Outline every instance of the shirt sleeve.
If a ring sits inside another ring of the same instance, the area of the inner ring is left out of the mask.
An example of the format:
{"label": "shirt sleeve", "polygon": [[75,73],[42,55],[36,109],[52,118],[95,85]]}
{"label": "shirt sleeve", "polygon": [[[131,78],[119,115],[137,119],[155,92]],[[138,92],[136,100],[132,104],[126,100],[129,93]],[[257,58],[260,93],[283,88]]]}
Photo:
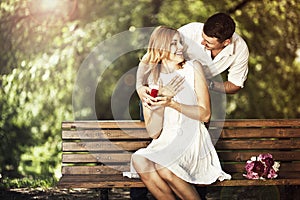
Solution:
{"label": "shirt sleeve", "polygon": [[145,78],[145,73],[147,69],[146,68],[147,65],[142,61],[143,59],[146,55],[146,53],[141,60],[138,67],[136,75],[136,89],[140,88],[141,86],[145,85],[145,81],[146,77]]}
{"label": "shirt sleeve", "polygon": [[235,61],[230,67],[228,71],[228,80],[237,86],[244,87],[244,82],[246,81],[248,72],[248,65],[249,51],[245,41],[242,49],[239,49],[239,53]]}
{"label": "shirt sleeve", "polygon": [[202,35],[203,27],[203,23],[196,22],[192,22],[183,26],[178,29],[182,37],[184,44],[184,55],[187,60],[191,60],[195,59],[199,61],[202,65],[207,66],[210,62],[211,64],[211,59],[206,53],[203,45],[201,45],[201,41],[203,40]]}

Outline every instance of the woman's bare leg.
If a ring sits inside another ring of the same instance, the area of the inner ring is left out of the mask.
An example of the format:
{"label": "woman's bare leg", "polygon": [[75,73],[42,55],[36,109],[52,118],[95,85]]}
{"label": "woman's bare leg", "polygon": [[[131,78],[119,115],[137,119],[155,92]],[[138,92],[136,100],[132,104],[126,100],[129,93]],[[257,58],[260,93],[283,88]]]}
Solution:
{"label": "woman's bare leg", "polygon": [[185,181],[176,176],[176,175],[166,168],[163,167],[156,164],[156,168],[158,173],[163,180],[166,181],[179,198],[185,200],[199,200],[201,199],[196,189],[192,184],[188,183]]}
{"label": "woman's bare leg", "polygon": [[154,197],[159,200],[174,200],[176,199],[174,194],[172,190],[169,186],[160,176],[157,172],[155,168],[155,163],[154,163],[147,159],[141,156],[135,155],[132,158],[133,165],[136,170],[140,176],[143,182]]}

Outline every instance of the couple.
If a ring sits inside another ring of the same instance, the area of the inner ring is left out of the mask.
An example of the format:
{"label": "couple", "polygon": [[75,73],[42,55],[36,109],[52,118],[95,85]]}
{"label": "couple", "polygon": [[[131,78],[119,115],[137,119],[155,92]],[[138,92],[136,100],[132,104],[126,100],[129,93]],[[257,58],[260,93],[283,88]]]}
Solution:
{"label": "couple", "polygon": [[[142,59],[137,76],[137,82],[139,82],[142,70],[143,80],[141,84],[151,86],[151,84],[159,85],[159,96],[154,98],[142,93],[150,93],[151,88],[146,86],[138,87],[138,92],[143,102],[143,111],[146,128],[149,134],[153,139],[147,148],[141,149],[134,153],[132,156],[130,173],[123,173],[130,177],[140,177],[148,189],[156,199],[176,199],[176,195],[181,199],[201,199],[193,184],[209,185],[217,180],[231,179],[230,175],[223,172],[216,152],[204,123],[209,121],[211,113],[210,108],[210,101],[208,88],[214,89],[210,81],[208,86],[206,81],[208,76],[205,72],[204,66],[196,59],[186,61],[183,55],[184,49],[180,33],[176,30],[171,28],[160,26],[155,29],[151,35],[147,53]],[[234,75],[230,77],[237,84],[227,81],[237,87],[232,91],[235,91],[242,87]],[[211,58],[216,59],[219,53],[215,54],[211,51]],[[205,42],[209,45],[214,45],[207,37]],[[230,93],[230,88],[227,90],[224,82],[225,92]],[[223,42],[224,48],[231,43]]]}

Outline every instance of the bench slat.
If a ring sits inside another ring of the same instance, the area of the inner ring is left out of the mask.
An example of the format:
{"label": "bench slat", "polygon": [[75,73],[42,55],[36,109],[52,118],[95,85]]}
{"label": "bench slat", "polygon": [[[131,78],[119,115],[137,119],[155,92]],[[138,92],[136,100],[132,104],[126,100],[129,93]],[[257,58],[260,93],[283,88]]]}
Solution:
{"label": "bench slat", "polygon": [[219,140],[216,145],[215,147],[220,150],[221,149],[247,149],[251,150],[258,149],[299,149],[300,147],[300,142],[296,140]]}
{"label": "bench slat", "polygon": [[[133,151],[145,147],[151,142],[147,141],[133,141],[129,142],[125,141],[111,142],[113,141],[103,141],[101,142],[64,142],[62,146],[63,146],[63,151],[124,151],[122,150],[129,151]],[[250,150],[259,149],[300,149],[300,143],[295,140],[237,140],[219,140],[216,145],[216,148],[220,150],[229,149],[252,149]]]}
{"label": "bench slat", "polygon": [[101,165],[103,166],[63,166],[62,169],[62,174],[69,174],[73,175],[77,174],[86,174],[84,175],[92,174],[96,175],[97,174],[103,174],[101,175],[110,174],[114,175],[117,174],[122,174],[123,171],[129,171],[130,167],[127,163],[127,165],[123,164],[123,165],[110,166],[112,167]]}
{"label": "bench slat", "polygon": [[[65,163],[101,163],[99,162],[106,163],[112,163],[129,162],[131,158],[132,153],[126,152],[122,152],[124,153],[99,153],[79,154],[73,153],[67,154],[63,154],[62,157],[62,162]],[[222,152],[218,151],[218,154],[222,161],[241,161],[245,162],[251,158],[253,156],[257,156],[264,152],[253,152],[255,151],[248,152],[242,151],[226,152]],[[281,161],[300,161],[300,151],[269,151],[265,153],[271,153],[276,160]]]}
{"label": "bench slat", "polygon": [[[82,130],[62,130],[62,139],[68,140],[69,139],[77,140],[78,139],[116,139],[120,140],[125,139],[138,139],[136,138],[150,140],[150,139],[146,130],[147,129],[102,129],[98,129]],[[276,138],[299,138],[300,134],[299,129],[293,128],[263,128],[265,129],[259,128],[244,128],[242,129],[224,129],[223,131],[217,130],[209,130],[209,131],[214,139],[215,134],[217,138]]]}
{"label": "bench slat", "polygon": [[224,129],[219,137],[224,138],[298,138],[300,137],[300,133],[299,129],[293,128],[243,128],[239,129],[238,128],[234,129]]}
{"label": "bench slat", "polygon": [[[121,174],[125,171],[129,171],[130,167],[128,163],[120,165],[114,165],[116,166],[111,165],[111,167],[107,166],[63,166],[62,169],[62,174]],[[239,172],[243,173],[245,170],[245,163],[222,163],[223,170],[229,173],[234,173]],[[299,172],[300,174],[300,163],[281,163],[280,170],[280,174],[284,172]]]}
{"label": "bench slat", "polygon": [[[118,188],[131,187],[145,187],[143,183],[138,179],[131,179],[117,175],[104,176],[94,175],[70,175],[66,176],[63,176],[59,184],[60,187],[85,188],[109,188],[114,187]],[[275,185],[299,185],[300,179],[288,178],[290,179],[283,179],[261,180],[250,180],[246,179],[236,180],[226,180],[221,182],[217,181],[209,186],[252,186]]]}
{"label": "bench slat", "polygon": [[115,129],[120,128],[144,128],[144,122],[142,122],[139,120],[127,120],[129,121],[123,120],[118,121],[116,120],[103,120],[99,121],[82,121],[66,122],[62,122],[62,129],[73,129],[77,128],[86,129],[96,129],[100,127],[103,128]]}
{"label": "bench slat", "polygon": [[62,147],[64,152],[65,151],[125,151],[123,150],[129,151],[133,151],[138,149],[143,148],[149,144],[151,142],[140,141],[128,142],[124,141],[120,142],[109,142],[103,141],[101,142],[73,142],[63,143]]}
{"label": "bench slat", "polygon": [[299,127],[300,125],[300,119],[226,119],[225,123],[223,120],[215,120],[210,122],[210,126],[215,127],[221,127],[225,128],[232,127],[257,127]]}
{"label": "bench slat", "polygon": [[[245,163],[223,163],[222,166],[223,170],[230,173],[241,172],[242,174],[245,170]],[[282,163],[281,161],[279,174],[282,175],[284,175],[281,173],[288,172],[295,172],[300,173],[300,163]]]}
{"label": "bench slat", "polygon": [[147,129],[98,129],[94,130],[77,130],[76,131],[72,130],[66,130],[62,131],[62,139],[112,139],[137,139],[137,138],[150,140],[149,136],[146,130]]}
{"label": "bench slat", "polygon": [[[231,127],[299,127],[300,125],[300,119],[226,119],[226,121],[222,120],[215,120],[210,122],[210,126],[215,127],[224,127],[222,128]],[[103,128],[130,128],[134,127],[139,128],[144,128],[144,123],[139,121],[140,120],[127,120],[129,121],[123,120],[118,121],[116,120],[103,120],[99,121],[84,121],[66,122],[62,122],[62,129],[66,129],[83,128],[90,129],[102,127]]]}
{"label": "bench slat", "polygon": [[218,154],[220,158],[220,160],[225,161],[241,161],[245,162],[251,158],[253,156],[257,156],[262,153],[268,153],[272,154],[275,161],[300,161],[300,151],[277,151],[273,150],[267,151],[237,151],[239,150],[232,152],[228,151],[226,152],[218,151]]}
{"label": "bench slat", "polygon": [[125,153],[101,153],[81,154],[63,154],[62,161],[64,163],[93,163],[97,162],[108,163],[112,163],[129,162],[131,158],[132,153],[128,153],[124,152]]}

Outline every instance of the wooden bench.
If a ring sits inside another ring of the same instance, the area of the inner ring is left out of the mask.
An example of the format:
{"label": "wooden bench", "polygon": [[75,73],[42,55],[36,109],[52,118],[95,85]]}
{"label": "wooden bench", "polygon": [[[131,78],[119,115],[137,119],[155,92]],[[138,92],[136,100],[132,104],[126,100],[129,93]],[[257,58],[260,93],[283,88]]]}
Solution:
{"label": "wooden bench", "polygon": [[[211,121],[209,131],[214,141],[217,138],[216,148],[224,170],[232,175],[233,179],[215,183],[210,186],[251,186],[274,185],[300,185],[300,119],[270,119],[266,120],[252,119],[242,119],[240,120]],[[129,165],[132,152],[147,146],[151,140],[148,136],[143,122],[137,121],[75,121],[75,122],[62,122],[62,176],[58,183],[58,187],[63,188],[118,188],[145,187],[143,183],[138,179],[130,179],[122,176],[122,171],[129,171]],[[271,153],[276,161],[280,161],[281,165],[278,178],[270,180],[249,180],[243,177],[245,163],[253,156],[257,156],[261,153]],[[219,140],[218,133],[221,133]]]}

